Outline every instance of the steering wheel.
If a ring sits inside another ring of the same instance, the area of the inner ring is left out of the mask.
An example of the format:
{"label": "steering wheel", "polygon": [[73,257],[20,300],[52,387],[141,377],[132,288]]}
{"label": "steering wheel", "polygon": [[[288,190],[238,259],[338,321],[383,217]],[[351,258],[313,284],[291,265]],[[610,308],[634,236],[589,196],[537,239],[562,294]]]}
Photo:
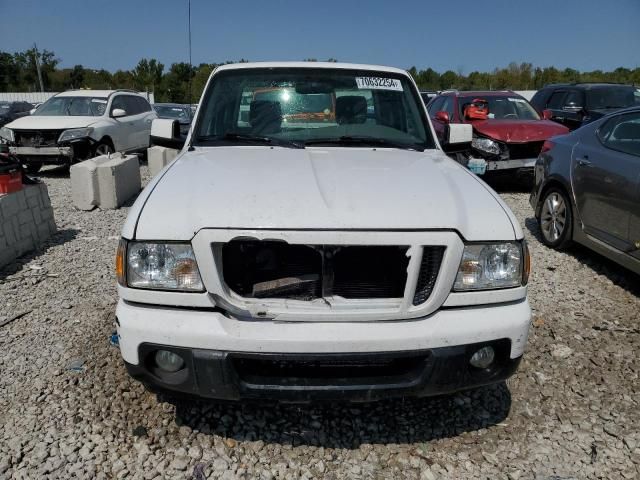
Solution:
{"label": "steering wheel", "polygon": [[518,118],[517,114],[513,113],[508,113],[503,116],[504,119],[511,117]]}

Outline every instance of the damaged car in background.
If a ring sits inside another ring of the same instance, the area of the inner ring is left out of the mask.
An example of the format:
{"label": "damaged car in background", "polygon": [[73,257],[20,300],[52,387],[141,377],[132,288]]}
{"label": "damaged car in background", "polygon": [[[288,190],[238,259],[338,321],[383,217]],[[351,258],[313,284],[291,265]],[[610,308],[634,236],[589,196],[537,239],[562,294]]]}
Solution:
{"label": "damaged car in background", "polygon": [[445,137],[449,125],[461,123],[473,125],[473,139],[469,148],[449,152],[457,161],[479,174],[496,171],[532,175],[534,166],[543,144],[550,137],[569,133],[568,128],[541,117],[525,98],[511,91],[446,91],[431,101],[427,107],[438,136],[441,140]]}
{"label": "damaged car in background", "polygon": [[[531,261],[521,227],[507,206],[484,182],[444,154],[430,124],[416,85],[407,72],[395,68],[337,63],[281,62],[232,64],[219,67],[211,75],[185,146],[175,161],[149,183],[130,210],[115,259],[119,297],[116,318],[119,347],[128,372],[153,392],[224,400],[263,399],[299,402],[322,400],[368,401],[396,396],[436,395],[503,381],[515,372],[525,350],[531,314],[526,292]],[[287,121],[287,115],[304,114],[319,95],[336,100],[334,121]],[[180,139],[175,121],[158,119],[152,123],[153,144],[176,144]],[[447,144],[470,143],[471,125],[451,124]],[[254,94],[275,87],[279,90],[266,99]]]}
{"label": "damaged car in background", "polygon": [[109,91],[91,90],[74,90],[57,94],[39,106],[32,115],[22,117],[9,123],[0,129],[0,136],[4,142],[9,144],[11,153],[17,156],[29,172],[35,173],[45,164],[69,166],[73,163],[97,156],[115,152],[144,152],[149,145],[151,122],[158,117],[146,99],[135,92],[122,90]]}

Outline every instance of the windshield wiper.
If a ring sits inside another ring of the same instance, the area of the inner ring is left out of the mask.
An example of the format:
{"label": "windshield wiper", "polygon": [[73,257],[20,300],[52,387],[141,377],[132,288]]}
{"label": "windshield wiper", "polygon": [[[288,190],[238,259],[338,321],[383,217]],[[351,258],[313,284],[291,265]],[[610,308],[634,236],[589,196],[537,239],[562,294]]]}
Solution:
{"label": "windshield wiper", "polygon": [[261,143],[292,148],[305,148],[303,144],[300,144],[293,141],[264,136],[232,132],[228,132],[222,135],[213,135],[196,137],[196,142],[227,141],[240,143],[244,142],[249,143]]}
{"label": "windshield wiper", "polygon": [[391,148],[403,149],[420,151],[424,151],[424,146],[417,144],[410,144],[398,142],[386,139],[364,136],[343,136],[336,138],[312,139],[305,141],[305,145],[326,144],[357,145],[364,145],[377,146]]}

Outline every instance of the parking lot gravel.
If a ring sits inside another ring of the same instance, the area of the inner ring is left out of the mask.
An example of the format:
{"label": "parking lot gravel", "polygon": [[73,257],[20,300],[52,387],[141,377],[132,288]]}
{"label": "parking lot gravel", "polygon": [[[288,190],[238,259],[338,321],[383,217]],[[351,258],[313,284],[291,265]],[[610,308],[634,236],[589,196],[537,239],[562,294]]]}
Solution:
{"label": "parking lot gravel", "polygon": [[369,404],[304,406],[256,404],[167,403],[159,400],[128,377],[117,349],[110,344],[116,301],[113,260],[120,230],[129,209],[83,212],[73,209],[68,175],[47,169],[40,177],[49,189],[59,231],[40,251],[27,255],[0,272],[0,478],[23,479],[57,478],[212,479],[408,478],[426,480],[448,478],[525,479],[640,478],[640,359],[640,278],[580,246],[561,253],[542,246],[526,193],[502,188],[502,195],[523,225],[534,258],[529,297],[534,313],[527,351],[518,373],[504,384],[432,399],[398,399]]}

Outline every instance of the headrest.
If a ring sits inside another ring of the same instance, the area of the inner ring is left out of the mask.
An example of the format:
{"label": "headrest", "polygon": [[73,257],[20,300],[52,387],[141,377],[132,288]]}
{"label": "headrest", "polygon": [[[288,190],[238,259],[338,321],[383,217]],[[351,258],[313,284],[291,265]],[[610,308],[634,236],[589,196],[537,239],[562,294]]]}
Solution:
{"label": "headrest", "polygon": [[338,124],[361,124],[365,122],[367,117],[367,100],[362,96],[357,96],[344,96],[336,98],[336,118]]}
{"label": "headrest", "polygon": [[249,114],[249,121],[255,132],[264,133],[275,133],[280,132],[282,120],[282,112],[280,103],[276,101],[256,100],[251,102]]}

